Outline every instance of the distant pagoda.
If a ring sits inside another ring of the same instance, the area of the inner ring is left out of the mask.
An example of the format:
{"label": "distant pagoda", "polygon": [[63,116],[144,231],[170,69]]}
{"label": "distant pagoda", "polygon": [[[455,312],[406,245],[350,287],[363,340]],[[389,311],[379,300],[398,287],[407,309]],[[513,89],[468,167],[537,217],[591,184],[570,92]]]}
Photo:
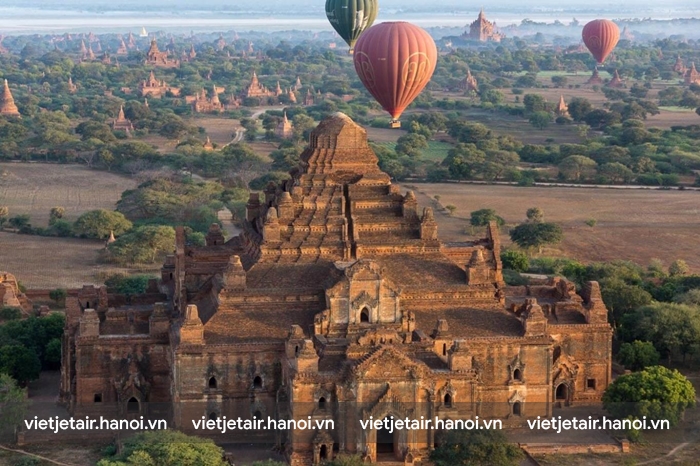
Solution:
{"label": "distant pagoda", "polygon": [[569,117],[568,107],[563,96],[564,95],[560,95],[560,99],[556,109],[555,111],[558,116],[567,117]]}
{"label": "distant pagoda", "polygon": [[18,108],[15,103],[11,92],[9,86],[7,79],[4,79],[4,87],[2,95],[0,98],[0,115],[19,117],[21,116]]}
{"label": "distant pagoda", "polygon": [[468,68],[465,78],[461,81],[459,86],[462,91],[469,92],[478,92],[478,83],[475,77],[472,75],[470,70]]}
{"label": "distant pagoda", "polygon": [[694,61],[690,68],[686,71],[684,80],[686,85],[696,84],[700,85],[700,73],[696,69]]}
{"label": "distant pagoda", "polygon": [[489,22],[486,18],[483,8],[482,8],[477,18],[469,27],[469,33],[465,32],[462,37],[467,39],[476,40],[484,42],[488,41],[499,42],[506,37],[497,30],[496,23]]}
{"label": "distant pagoda", "polygon": [[121,106],[118,115],[116,119],[112,121],[112,127],[114,131],[123,131],[129,134],[134,130],[133,124],[130,120],[125,117],[123,106]]}
{"label": "distant pagoda", "polygon": [[613,76],[610,81],[606,84],[606,87],[613,88],[620,88],[624,86],[624,83],[619,75],[617,68],[614,72]]}
{"label": "distant pagoda", "polygon": [[603,84],[603,81],[599,74],[599,72],[597,66],[596,66],[591,76],[586,83],[586,84],[593,85],[599,85]]}

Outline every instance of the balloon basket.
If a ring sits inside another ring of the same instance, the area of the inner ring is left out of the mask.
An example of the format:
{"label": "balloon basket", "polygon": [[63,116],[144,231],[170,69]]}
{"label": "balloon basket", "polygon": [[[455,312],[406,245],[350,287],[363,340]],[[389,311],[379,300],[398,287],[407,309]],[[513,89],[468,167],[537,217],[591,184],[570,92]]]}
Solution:
{"label": "balloon basket", "polygon": [[348,50],[348,55],[354,55],[354,48],[353,50],[352,48]]}
{"label": "balloon basket", "polygon": [[398,120],[391,120],[390,124],[390,128],[395,129],[397,129],[401,127],[401,122]]}

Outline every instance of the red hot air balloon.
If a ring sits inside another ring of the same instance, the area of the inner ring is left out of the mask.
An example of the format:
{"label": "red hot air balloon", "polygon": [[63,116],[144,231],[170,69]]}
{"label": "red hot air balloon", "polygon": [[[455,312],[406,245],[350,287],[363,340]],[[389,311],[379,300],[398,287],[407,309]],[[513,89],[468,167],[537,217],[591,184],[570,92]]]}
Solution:
{"label": "red hot air balloon", "polygon": [[582,37],[585,44],[598,63],[603,63],[606,58],[615,47],[620,37],[620,32],[618,26],[613,22],[609,20],[600,19],[591,21],[584,26],[582,33]]}
{"label": "red hot air balloon", "polygon": [[392,117],[391,128],[400,128],[399,117],[407,106],[416,98],[430,80],[434,72],[438,55],[436,46],[430,35],[422,28],[406,22],[385,22],[371,27],[362,34],[355,45],[354,65],[359,78],[370,93]]}

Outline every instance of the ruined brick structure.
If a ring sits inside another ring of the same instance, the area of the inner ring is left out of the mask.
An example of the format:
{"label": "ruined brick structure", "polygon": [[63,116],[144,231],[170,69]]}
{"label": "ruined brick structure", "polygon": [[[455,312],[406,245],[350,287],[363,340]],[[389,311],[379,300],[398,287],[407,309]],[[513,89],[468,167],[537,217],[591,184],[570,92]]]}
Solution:
{"label": "ruined brick structure", "polygon": [[335,419],[334,431],[290,430],[275,433],[275,439],[293,465],[319,464],[337,451],[359,453],[369,462],[424,459],[436,441],[436,429],[388,432],[360,429],[359,420],[394,417],[458,419],[476,415],[518,424],[531,417],[546,416],[571,404],[598,402],[611,379],[611,331],[597,282],[588,283],[579,296],[573,284],[559,278],[538,286],[507,287],[503,281],[497,225],[488,226],[485,239],[455,243],[440,242],[432,209],[419,210],[414,193],[402,193],[378,167],[377,158],[368,145],[366,131],[340,112],[322,121],[311,134],[309,144],[290,180],[250,195],[242,234],[226,241],[218,224],[211,227],[204,247],[187,246],[183,228],[177,230],[175,253],[166,259],[159,282],[151,284],[149,292],[128,302],[88,286],[69,303],[63,352],[62,398],[75,413],[108,401],[123,413],[148,414],[169,402],[173,422],[187,431],[193,419],[226,417],[230,418]]}
{"label": "ruined brick structure", "polygon": [[179,61],[175,59],[170,58],[167,51],[163,52],[159,50],[155,37],[151,42],[149,49],[147,52],[146,57],[145,64],[160,67],[170,68],[179,66]]}
{"label": "ruined brick structure", "polygon": [[143,97],[152,97],[159,98],[165,96],[168,92],[175,96],[179,96],[180,92],[179,88],[170,86],[163,80],[156,79],[154,72],[151,71],[147,80],[143,80],[139,85],[140,92]]}
{"label": "ruined brick structure", "polygon": [[483,8],[482,8],[477,18],[469,27],[469,32],[464,32],[463,37],[468,39],[481,41],[483,42],[487,41],[500,42],[505,36],[501,33],[499,33],[495,23],[487,20]]}

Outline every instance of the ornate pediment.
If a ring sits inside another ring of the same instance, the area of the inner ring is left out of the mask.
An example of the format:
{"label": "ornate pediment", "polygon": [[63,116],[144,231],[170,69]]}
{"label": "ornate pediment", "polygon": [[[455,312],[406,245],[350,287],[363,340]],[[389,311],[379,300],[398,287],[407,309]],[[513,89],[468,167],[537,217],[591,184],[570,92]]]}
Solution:
{"label": "ornate pediment", "polygon": [[375,351],[364,358],[358,365],[353,368],[353,373],[357,378],[364,379],[376,379],[380,380],[401,379],[415,379],[427,377],[431,370],[421,361],[413,360],[390,346],[382,346]]}
{"label": "ornate pediment", "polygon": [[559,358],[553,369],[553,381],[555,382],[575,379],[579,370],[579,364],[570,356],[562,354]]}
{"label": "ornate pediment", "polygon": [[366,306],[371,309],[375,309],[378,304],[378,300],[370,296],[366,291],[362,291],[352,302],[352,310],[358,310]]}

